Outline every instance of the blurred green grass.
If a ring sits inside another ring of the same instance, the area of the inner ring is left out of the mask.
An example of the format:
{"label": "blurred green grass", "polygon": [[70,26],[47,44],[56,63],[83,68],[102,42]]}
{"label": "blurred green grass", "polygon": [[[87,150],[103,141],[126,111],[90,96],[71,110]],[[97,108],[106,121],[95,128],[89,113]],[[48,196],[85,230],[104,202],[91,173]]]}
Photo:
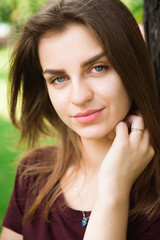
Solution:
{"label": "blurred green grass", "polygon": [[16,148],[16,143],[19,136],[18,132],[15,131],[12,125],[9,120],[7,109],[7,92],[8,58],[8,48],[4,47],[1,47],[0,50],[0,197],[0,227],[2,222],[2,221],[7,208],[7,207],[13,187],[14,179],[16,168],[14,165],[15,160],[19,154],[21,150]]}
{"label": "blurred green grass", "polygon": [[18,138],[18,133],[15,132],[13,127],[9,121],[6,121],[6,119],[0,118],[0,197],[1,195],[0,202],[0,226],[1,224],[7,208],[10,197],[13,187],[15,173],[16,169],[15,164],[15,160],[19,154],[20,150],[16,149],[16,145],[15,143]]}

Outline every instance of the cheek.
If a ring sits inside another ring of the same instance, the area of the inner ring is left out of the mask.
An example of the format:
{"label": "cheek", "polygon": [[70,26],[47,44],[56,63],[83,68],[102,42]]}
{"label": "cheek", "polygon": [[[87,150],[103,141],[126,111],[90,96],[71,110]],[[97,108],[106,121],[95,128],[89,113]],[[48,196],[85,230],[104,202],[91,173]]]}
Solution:
{"label": "cheek", "polygon": [[110,98],[114,99],[115,103],[116,102],[123,107],[127,106],[131,104],[131,100],[125,88],[124,87],[122,82],[120,78],[116,76],[114,76],[110,84],[104,89]]}
{"label": "cheek", "polygon": [[119,93],[119,97],[117,99],[117,114],[118,112],[120,116],[122,114],[123,117],[126,117],[126,113],[127,115],[129,111],[130,110],[132,101],[131,98],[130,98],[125,90],[126,89],[122,89],[120,95]]}
{"label": "cheek", "polygon": [[53,88],[47,87],[48,89],[48,94],[53,107],[59,116],[59,113],[62,107],[61,98],[60,99],[59,95],[56,94],[52,89]]}
{"label": "cheek", "polygon": [[121,96],[119,97],[122,102],[123,105],[127,107],[130,107],[132,102],[132,101],[127,92],[123,86],[121,86],[121,90],[119,94]]}
{"label": "cheek", "polygon": [[115,110],[113,111],[117,111],[117,114],[123,114],[129,111],[131,104],[132,101],[122,83],[121,84],[121,80],[117,78],[113,78],[112,80],[109,84],[105,85],[104,84],[102,89],[101,87],[101,92],[103,95],[103,97],[107,103],[108,104]]}
{"label": "cheek", "polygon": [[67,108],[68,104],[66,99],[64,95],[56,92],[56,91],[51,90],[53,89],[48,89],[48,91],[49,97],[53,107],[55,110],[57,114],[61,119],[64,122],[66,122]]}

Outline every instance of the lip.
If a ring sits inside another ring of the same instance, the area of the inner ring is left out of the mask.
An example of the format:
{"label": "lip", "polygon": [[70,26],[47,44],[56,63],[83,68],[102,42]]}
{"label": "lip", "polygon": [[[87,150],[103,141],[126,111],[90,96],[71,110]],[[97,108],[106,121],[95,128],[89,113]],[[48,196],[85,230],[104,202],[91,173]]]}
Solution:
{"label": "lip", "polygon": [[102,109],[100,109],[88,110],[84,112],[77,113],[77,114],[73,116],[75,119],[77,121],[81,123],[88,123],[93,121],[100,115],[104,108]]}

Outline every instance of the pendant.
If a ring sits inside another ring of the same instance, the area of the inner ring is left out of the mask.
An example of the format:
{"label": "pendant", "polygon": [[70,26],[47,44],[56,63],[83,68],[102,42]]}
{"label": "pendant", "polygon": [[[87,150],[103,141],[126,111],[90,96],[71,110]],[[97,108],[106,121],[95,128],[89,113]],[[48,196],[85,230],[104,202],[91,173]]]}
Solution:
{"label": "pendant", "polygon": [[82,223],[82,225],[83,227],[87,225],[87,218],[83,218]]}

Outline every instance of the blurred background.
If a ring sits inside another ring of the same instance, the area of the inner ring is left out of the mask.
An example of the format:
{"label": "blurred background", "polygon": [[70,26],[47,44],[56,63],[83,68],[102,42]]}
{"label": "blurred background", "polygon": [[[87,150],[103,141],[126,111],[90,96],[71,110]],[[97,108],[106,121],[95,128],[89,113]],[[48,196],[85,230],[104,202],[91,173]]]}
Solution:
{"label": "blurred background", "polygon": [[[9,62],[9,57],[12,50],[12,46],[15,42],[18,35],[26,20],[42,7],[46,2],[46,0],[39,0],[35,1],[31,0],[0,0],[0,231],[2,221],[7,208],[8,203],[13,186],[14,182],[14,178],[16,170],[16,162],[19,156],[23,150],[23,147],[17,147],[17,143],[19,138],[19,131],[15,130],[11,123],[9,119],[7,107],[7,85]],[[127,6],[133,14],[139,24],[143,22],[143,0],[122,0],[123,3],[127,5]]]}

